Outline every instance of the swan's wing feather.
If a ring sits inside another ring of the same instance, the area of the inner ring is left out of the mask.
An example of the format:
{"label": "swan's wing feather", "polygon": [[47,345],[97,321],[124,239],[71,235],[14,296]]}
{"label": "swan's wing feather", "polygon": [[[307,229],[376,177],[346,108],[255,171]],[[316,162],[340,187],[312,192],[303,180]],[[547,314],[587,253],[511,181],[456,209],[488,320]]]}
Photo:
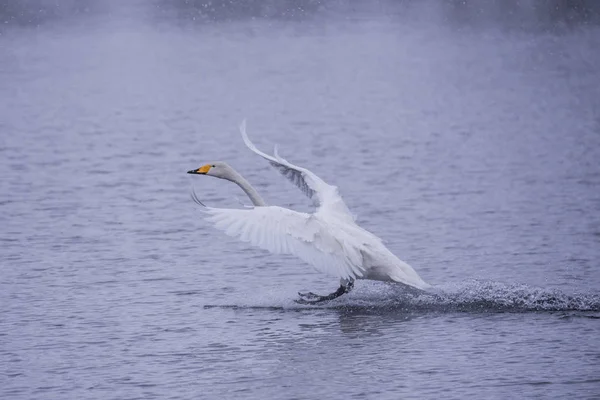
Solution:
{"label": "swan's wing feather", "polygon": [[230,236],[277,254],[291,254],[314,266],[318,270],[333,276],[346,279],[362,277],[364,273],[363,261],[360,246],[342,231],[331,232],[335,227],[325,223],[315,214],[302,213],[275,206],[268,206],[249,209],[232,209],[205,207],[204,211],[208,214],[207,220],[213,223],[215,227]]}
{"label": "swan's wing feather", "polygon": [[[312,199],[316,191],[304,178],[303,173],[309,172],[286,162],[277,156],[271,156],[259,150],[250,140],[246,132],[246,122],[244,119],[240,126],[240,131],[243,139],[247,147],[253,152],[267,160],[270,164],[295,185],[308,197]],[[275,154],[277,154],[277,150],[275,148]]]}
{"label": "swan's wing feather", "polygon": [[308,198],[315,200],[319,200],[317,196],[315,199],[316,190],[312,189],[304,178],[302,172],[297,169],[290,168],[289,166],[276,162],[270,162],[271,165],[276,169],[285,177],[301,190]]}
{"label": "swan's wing feather", "polygon": [[311,198],[322,211],[326,211],[334,213],[339,217],[348,218],[354,221],[354,217],[349,211],[340,195],[336,186],[330,185],[325,182],[315,174],[308,169],[294,165],[283,158],[279,154],[276,146],[274,150],[274,156],[268,155],[256,148],[247,135],[246,130],[246,121],[244,120],[240,126],[240,131],[243,139],[247,147],[252,151],[265,159],[284,176],[301,190],[307,197]]}

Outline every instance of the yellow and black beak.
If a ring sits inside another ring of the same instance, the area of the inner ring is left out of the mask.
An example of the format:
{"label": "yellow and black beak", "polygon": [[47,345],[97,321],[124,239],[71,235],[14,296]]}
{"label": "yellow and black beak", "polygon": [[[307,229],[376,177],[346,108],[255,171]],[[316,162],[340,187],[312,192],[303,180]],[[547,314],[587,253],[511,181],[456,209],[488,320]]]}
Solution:
{"label": "yellow and black beak", "polygon": [[191,170],[186,173],[190,174],[207,174],[207,172],[211,169],[211,165],[207,164],[195,170]]}

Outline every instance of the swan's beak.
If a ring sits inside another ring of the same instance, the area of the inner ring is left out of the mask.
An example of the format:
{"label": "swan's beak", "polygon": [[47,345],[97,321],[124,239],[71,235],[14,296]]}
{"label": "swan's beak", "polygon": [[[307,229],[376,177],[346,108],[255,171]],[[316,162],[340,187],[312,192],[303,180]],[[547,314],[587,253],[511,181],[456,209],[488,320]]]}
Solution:
{"label": "swan's beak", "polygon": [[210,170],[211,166],[209,165],[205,165],[195,170],[191,170],[186,173],[190,174],[205,174]]}

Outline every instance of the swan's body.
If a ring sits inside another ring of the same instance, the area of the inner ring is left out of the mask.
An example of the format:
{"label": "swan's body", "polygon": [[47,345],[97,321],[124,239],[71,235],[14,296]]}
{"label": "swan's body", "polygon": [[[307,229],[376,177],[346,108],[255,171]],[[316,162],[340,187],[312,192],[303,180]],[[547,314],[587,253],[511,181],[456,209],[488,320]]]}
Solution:
{"label": "swan's body", "polygon": [[[249,149],[267,160],[287,178],[299,187],[307,196],[315,201],[317,207],[314,213],[304,213],[276,206],[267,206],[255,189],[238,173],[226,163],[218,162],[206,165],[189,173],[205,174],[229,180],[239,185],[248,195],[255,207],[247,209],[233,209],[205,207],[204,211],[208,214],[208,220],[229,236],[233,236],[274,253],[295,255],[320,271],[340,279],[341,286],[337,293],[327,296],[322,296],[320,300],[334,298],[350,290],[355,279],[366,279],[396,282],[418,289],[426,289],[431,286],[423,281],[412,267],[399,259],[387,249],[380,238],[358,226],[338,192],[337,187],[329,185],[309,170],[293,165],[279,156],[275,148],[274,156],[270,156],[257,149],[248,138],[245,131],[245,123],[241,124],[240,130],[245,143]],[[310,293],[308,297],[321,297]]]}

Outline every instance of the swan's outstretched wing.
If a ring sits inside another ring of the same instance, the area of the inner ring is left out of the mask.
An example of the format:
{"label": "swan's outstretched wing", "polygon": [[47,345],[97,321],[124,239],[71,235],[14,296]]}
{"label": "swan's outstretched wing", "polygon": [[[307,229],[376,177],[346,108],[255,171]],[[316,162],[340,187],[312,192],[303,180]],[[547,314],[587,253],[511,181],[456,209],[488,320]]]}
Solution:
{"label": "swan's outstretched wing", "polygon": [[275,206],[267,206],[250,209],[231,209],[207,207],[203,209],[208,215],[207,220],[213,223],[216,228],[223,231],[228,235],[262,248],[273,253],[294,255],[311,265],[321,272],[341,278],[355,278],[362,277],[364,273],[363,258],[360,248],[360,244],[355,241],[352,236],[343,230],[324,223],[319,217],[313,214],[302,213]]}
{"label": "swan's outstretched wing", "polygon": [[252,151],[265,159],[283,175],[294,184],[308,197],[313,200],[322,211],[334,214],[341,218],[354,220],[354,216],[351,214],[340,195],[336,186],[330,185],[325,182],[315,174],[308,169],[294,165],[278,155],[276,147],[273,156],[268,155],[257,149],[255,145],[249,139],[246,132],[246,121],[244,120],[240,126],[240,131],[243,139],[247,147]]}

